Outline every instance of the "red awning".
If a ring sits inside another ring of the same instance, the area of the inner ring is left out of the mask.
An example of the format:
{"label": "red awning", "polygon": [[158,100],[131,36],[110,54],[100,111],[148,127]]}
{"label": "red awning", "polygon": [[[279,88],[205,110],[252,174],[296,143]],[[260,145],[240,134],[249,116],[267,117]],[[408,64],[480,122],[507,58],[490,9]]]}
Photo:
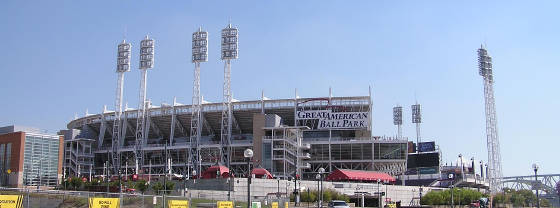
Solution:
{"label": "red awning", "polygon": [[348,169],[337,169],[327,176],[326,180],[335,181],[377,181],[378,179],[382,182],[395,182],[396,180],[395,178],[391,176],[386,173],[371,171],[352,170]]}
{"label": "red awning", "polygon": [[261,178],[272,179],[273,177],[271,173],[270,175],[270,172],[263,168],[254,168],[250,173],[255,175],[255,178]]}
{"label": "red awning", "polygon": [[229,177],[229,168],[228,168],[224,166],[212,166],[207,169],[201,174],[201,178],[206,179],[217,178],[216,175],[219,170],[219,173],[222,178],[226,178]]}

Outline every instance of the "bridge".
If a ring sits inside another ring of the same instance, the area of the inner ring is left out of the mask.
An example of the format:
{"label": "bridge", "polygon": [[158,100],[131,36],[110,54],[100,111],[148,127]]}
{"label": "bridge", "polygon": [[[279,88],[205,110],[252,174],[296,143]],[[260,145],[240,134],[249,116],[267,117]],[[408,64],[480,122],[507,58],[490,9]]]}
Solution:
{"label": "bridge", "polygon": [[560,190],[558,190],[560,181],[560,174],[542,174],[537,176],[537,180],[535,180],[535,175],[519,176],[502,177],[501,181],[504,188],[509,188],[517,190],[521,190],[523,189],[530,190],[534,190],[538,188],[540,197],[548,199],[551,203],[551,204],[556,206],[560,205]]}

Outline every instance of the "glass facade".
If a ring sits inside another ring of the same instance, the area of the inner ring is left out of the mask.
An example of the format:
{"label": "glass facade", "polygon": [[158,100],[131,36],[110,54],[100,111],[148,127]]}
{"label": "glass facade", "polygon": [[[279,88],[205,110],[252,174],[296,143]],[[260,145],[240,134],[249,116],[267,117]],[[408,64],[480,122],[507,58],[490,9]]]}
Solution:
{"label": "glass facade", "polygon": [[26,135],[24,151],[24,161],[23,166],[24,170],[23,175],[23,180],[25,185],[35,186],[39,184],[42,186],[56,186],[57,182],[57,173],[59,154],[59,138],[51,136],[30,135]]}

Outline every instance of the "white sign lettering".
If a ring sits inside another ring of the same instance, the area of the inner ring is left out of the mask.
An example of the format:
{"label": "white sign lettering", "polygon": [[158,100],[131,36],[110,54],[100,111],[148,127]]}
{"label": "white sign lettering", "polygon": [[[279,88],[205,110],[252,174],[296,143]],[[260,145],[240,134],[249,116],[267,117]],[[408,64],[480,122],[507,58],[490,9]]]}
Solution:
{"label": "white sign lettering", "polygon": [[318,129],[338,129],[361,128],[367,128],[369,124],[369,112],[333,112],[330,110],[311,110],[309,111],[297,111],[296,116],[296,120],[318,120]]}

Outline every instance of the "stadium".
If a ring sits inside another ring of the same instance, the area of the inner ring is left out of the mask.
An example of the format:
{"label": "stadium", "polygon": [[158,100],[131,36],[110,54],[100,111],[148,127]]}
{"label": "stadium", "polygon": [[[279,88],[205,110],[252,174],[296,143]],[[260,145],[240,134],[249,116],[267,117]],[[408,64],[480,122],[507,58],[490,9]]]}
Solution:
{"label": "stadium", "polygon": [[[193,105],[174,104],[148,105],[146,112],[146,137],[142,149],[145,159],[143,164],[139,164],[143,173],[163,174],[165,170],[172,174],[178,175],[202,173],[211,166],[228,164],[221,157],[224,148],[229,152],[228,158],[230,174],[245,175],[247,168],[247,160],[243,154],[244,150],[251,148],[254,152],[253,162],[255,167],[261,167],[268,170],[272,175],[283,178],[293,177],[297,174],[306,179],[313,178],[321,167],[330,172],[336,169],[370,170],[388,173],[394,176],[406,172],[407,140],[381,136],[373,136],[371,130],[371,96],[300,98],[270,100],[263,96],[261,100],[232,102],[232,114],[231,143],[225,146],[221,141],[223,103],[202,103],[201,108],[201,136],[198,142],[200,163],[191,161],[191,150],[197,147],[190,142]],[[99,114],[89,115],[70,121],[67,126],[69,130],[65,134],[65,174],[82,176],[106,174],[106,165],[112,161],[113,149],[112,145],[115,111],[105,111]],[[126,109],[122,114],[122,129],[117,150],[120,156],[120,173],[137,173],[136,168],[135,148],[138,117],[138,109]],[[165,152],[167,148],[169,161],[165,161]]]}
{"label": "stadium", "polygon": [[[208,33],[200,28],[192,34],[192,62],[194,66],[192,105],[179,104],[174,100],[172,104],[153,105],[146,96],[147,82],[147,71],[154,67],[154,55],[155,41],[147,36],[140,43],[140,60],[139,67],[141,74],[139,104],[138,109],[122,108],[124,73],[130,71],[131,44],[123,40],[117,47],[117,82],[115,111],[108,111],[106,107],[102,113],[76,118],[69,122],[65,131],[64,174],[79,177],[107,175],[116,175],[132,173],[136,175],[171,174],[184,177],[218,176],[224,174],[238,176],[250,174],[247,170],[251,164],[271,176],[287,179],[291,177],[312,179],[319,170],[331,173],[337,169],[366,170],[382,172],[395,176],[405,173],[408,144],[400,135],[395,138],[373,135],[371,131],[372,115],[371,88],[368,96],[333,97],[331,93],[326,97],[300,98],[296,92],[294,98],[270,100],[262,94],[260,100],[240,101],[232,99],[231,82],[231,61],[238,58],[238,29],[229,24],[221,32],[221,57],[224,62],[224,76],[223,103],[205,103],[200,92],[200,62],[208,62]],[[245,151],[252,150],[248,157]]]}

